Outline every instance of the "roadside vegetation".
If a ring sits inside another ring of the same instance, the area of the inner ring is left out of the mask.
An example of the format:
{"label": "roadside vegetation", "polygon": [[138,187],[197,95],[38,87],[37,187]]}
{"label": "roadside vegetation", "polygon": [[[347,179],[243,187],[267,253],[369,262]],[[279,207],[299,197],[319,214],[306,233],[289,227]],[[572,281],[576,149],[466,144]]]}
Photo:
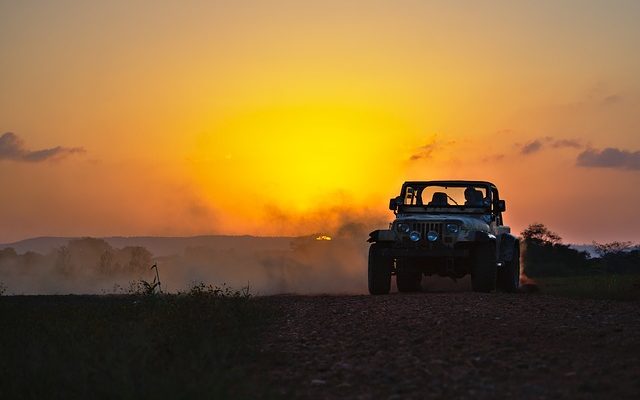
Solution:
{"label": "roadside vegetation", "polygon": [[199,283],[179,294],[162,294],[144,291],[123,295],[83,296],[12,296],[0,298],[0,393],[6,398],[252,398],[249,381],[256,383],[253,368],[261,335],[270,317],[270,311],[252,298],[247,290],[238,290]]}
{"label": "roadside vegetation", "polygon": [[543,292],[551,294],[603,299],[634,300],[640,299],[640,247],[628,242],[592,243],[597,257],[592,257],[588,252],[576,250],[563,243],[561,237],[547,228],[543,223],[530,224],[521,234],[522,246],[522,260],[524,264],[524,271],[528,277],[535,279]]}

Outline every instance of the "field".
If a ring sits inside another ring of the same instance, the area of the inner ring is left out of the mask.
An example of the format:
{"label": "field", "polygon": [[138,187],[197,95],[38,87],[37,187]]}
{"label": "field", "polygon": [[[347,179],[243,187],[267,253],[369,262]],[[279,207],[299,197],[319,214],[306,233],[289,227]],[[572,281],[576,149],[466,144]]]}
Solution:
{"label": "field", "polygon": [[244,296],[201,291],[193,294],[156,296],[112,295],[104,296],[4,296],[0,298],[0,398],[190,398],[199,397],[222,398],[228,397],[239,398],[248,397],[245,382],[249,373],[249,360],[256,352],[256,338],[269,316],[257,303]]}
{"label": "field", "polygon": [[554,295],[583,298],[622,300],[640,300],[640,275],[636,274],[603,274],[599,275],[537,278],[536,280],[545,293]]}
{"label": "field", "polygon": [[365,399],[444,398],[637,398],[640,392],[640,316],[637,302],[586,298],[584,289],[566,292],[567,287],[580,287],[568,281],[550,280],[549,292],[509,294],[481,294],[462,291],[375,296],[278,296],[252,297],[239,293],[217,291],[204,286],[180,295],[147,296],[135,295],[79,296],[0,296],[0,398],[361,398]]}

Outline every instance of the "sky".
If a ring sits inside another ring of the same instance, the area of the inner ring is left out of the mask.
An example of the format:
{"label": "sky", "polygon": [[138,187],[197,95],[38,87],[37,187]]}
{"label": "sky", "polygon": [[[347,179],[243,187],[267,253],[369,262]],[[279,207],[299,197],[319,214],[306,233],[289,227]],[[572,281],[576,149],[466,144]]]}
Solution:
{"label": "sky", "polygon": [[403,180],[474,179],[494,181],[507,203],[505,221],[517,234],[529,224],[540,221],[571,243],[621,240],[640,241],[640,4],[636,1],[352,1],[61,1],[0,1],[0,243],[38,236],[185,235],[208,234],[294,235],[333,231],[346,221],[391,221],[387,200],[397,194]]}

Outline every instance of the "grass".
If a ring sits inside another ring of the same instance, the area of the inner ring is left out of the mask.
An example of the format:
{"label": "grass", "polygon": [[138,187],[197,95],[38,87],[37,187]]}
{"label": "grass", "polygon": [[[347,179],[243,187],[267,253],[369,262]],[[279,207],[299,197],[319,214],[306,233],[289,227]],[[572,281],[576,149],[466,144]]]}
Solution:
{"label": "grass", "polygon": [[536,282],[540,285],[541,289],[544,293],[563,296],[599,299],[624,300],[640,300],[640,274],[603,274],[601,275],[536,278]]}
{"label": "grass", "polygon": [[256,383],[253,367],[261,334],[271,313],[245,293],[216,288],[200,284],[187,293],[172,295],[42,296],[0,296],[0,398],[7,398],[231,398],[252,398],[250,382]]}

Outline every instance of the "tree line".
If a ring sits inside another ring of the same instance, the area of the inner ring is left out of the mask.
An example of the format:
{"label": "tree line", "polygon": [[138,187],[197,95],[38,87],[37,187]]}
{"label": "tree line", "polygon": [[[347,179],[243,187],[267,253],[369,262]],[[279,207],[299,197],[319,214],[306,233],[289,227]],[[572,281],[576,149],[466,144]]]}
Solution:
{"label": "tree line", "polygon": [[592,243],[596,256],[592,257],[589,252],[577,250],[562,242],[561,237],[541,223],[533,223],[521,232],[521,252],[526,274],[531,277],[554,276],[584,275],[606,273],[640,273],[640,246],[635,245],[631,242],[621,242],[617,241],[606,243]]}
{"label": "tree line", "polygon": [[20,255],[12,248],[7,248],[0,250],[0,273],[7,273],[12,272],[27,273],[36,269],[44,268],[66,276],[90,273],[108,276],[147,272],[152,263],[153,255],[146,248],[137,246],[130,246],[119,249],[113,247],[103,239],[89,238],[72,239],[65,245],[57,248],[47,254],[41,254],[30,251]]}

